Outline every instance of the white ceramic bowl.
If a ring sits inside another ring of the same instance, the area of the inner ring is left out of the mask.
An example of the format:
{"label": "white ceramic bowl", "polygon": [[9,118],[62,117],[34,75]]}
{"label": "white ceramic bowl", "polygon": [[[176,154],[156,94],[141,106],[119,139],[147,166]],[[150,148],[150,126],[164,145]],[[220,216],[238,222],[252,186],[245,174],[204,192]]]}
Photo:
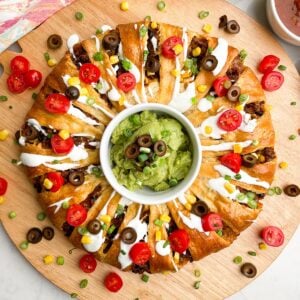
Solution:
{"label": "white ceramic bowl", "polygon": [[270,25],[275,33],[281,38],[286,41],[294,45],[299,46],[300,46],[300,36],[297,35],[290,31],[281,20],[278,14],[277,10],[275,6],[275,0],[267,0],[266,3],[266,9],[267,17],[269,21]]}
{"label": "white ceramic bowl", "polygon": [[[108,125],[102,137],[100,148],[100,159],[103,172],[106,178],[111,185],[118,193],[132,201],[144,204],[159,204],[167,202],[174,199],[179,195],[187,190],[191,185],[199,172],[202,156],[200,141],[198,135],[190,122],[184,115],[173,108],[160,104],[149,103],[145,104],[140,104],[126,109],[117,115]],[[193,152],[193,162],[190,170],[186,177],[177,185],[165,191],[156,192],[148,188],[144,188],[133,192],[129,190],[124,186],[119,184],[115,176],[112,171],[112,167],[110,157],[111,142],[110,142],[112,133],[121,121],[133,114],[141,112],[147,110],[149,110],[154,112],[166,114],[177,120],[182,124],[189,136],[192,144]]]}

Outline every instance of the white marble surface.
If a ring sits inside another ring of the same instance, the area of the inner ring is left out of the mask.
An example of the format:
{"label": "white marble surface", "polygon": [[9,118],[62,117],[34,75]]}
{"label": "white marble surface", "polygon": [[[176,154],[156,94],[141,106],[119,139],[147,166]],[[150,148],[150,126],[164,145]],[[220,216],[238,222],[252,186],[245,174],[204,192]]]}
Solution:
{"label": "white marble surface", "polygon": [[[0,300],[14,300],[18,299],[33,300],[50,300],[54,299],[59,300],[70,299],[70,296],[63,292],[48,281],[42,276],[21,256],[8,237],[0,225]],[[278,259],[260,276],[254,281],[242,290],[229,298],[228,300],[283,300],[287,299],[292,300],[300,300],[300,226],[296,233]],[[231,2],[246,12],[259,22],[269,28],[266,18],[264,6],[266,0],[231,0]],[[283,41],[279,40],[282,45],[286,50],[297,67],[300,71],[300,48],[298,47],[289,45]]]}

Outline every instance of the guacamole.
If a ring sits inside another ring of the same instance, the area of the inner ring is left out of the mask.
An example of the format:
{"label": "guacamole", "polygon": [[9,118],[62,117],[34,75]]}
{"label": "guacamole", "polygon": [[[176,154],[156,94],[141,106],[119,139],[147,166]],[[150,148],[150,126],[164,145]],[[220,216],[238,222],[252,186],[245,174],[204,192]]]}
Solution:
{"label": "guacamole", "polygon": [[128,189],[133,191],[144,187],[148,187],[156,191],[162,191],[178,184],[187,175],[192,164],[192,146],[188,135],[181,124],[176,120],[166,115],[159,115],[150,111],[143,111],[143,112],[135,114],[123,120],[115,129],[111,138],[112,147],[110,152],[113,172],[119,183],[123,185]]}

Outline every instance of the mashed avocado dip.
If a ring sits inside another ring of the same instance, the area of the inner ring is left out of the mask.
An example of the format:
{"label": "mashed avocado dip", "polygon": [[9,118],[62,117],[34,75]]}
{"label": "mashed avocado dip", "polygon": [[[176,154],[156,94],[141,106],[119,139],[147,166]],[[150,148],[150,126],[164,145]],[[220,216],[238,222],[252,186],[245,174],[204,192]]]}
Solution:
{"label": "mashed avocado dip", "polygon": [[176,120],[166,115],[159,115],[150,111],[145,111],[133,115],[123,120],[115,129],[112,135],[111,161],[113,168],[113,172],[119,183],[132,191],[146,187],[148,187],[156,191],[162,191],[178,184],[187,174],[192,164],[192,148],[190,140],[182,125]]}

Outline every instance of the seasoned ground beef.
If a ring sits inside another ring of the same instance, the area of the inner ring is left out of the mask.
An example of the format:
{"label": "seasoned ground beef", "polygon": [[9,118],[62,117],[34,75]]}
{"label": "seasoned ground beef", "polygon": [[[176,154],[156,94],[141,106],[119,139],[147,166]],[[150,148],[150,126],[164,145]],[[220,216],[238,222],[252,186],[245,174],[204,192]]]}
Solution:
{"label": "seasoned ground beef", "polygon": [[88,210],[92,207],[95,202],[100,196],[102,192],[102,186],[100,185],[98,185],[88,196],[84,201],[80,203],[82,206]]}
{"label": "seasoned ground beef", "polygon": [[150,267],[149,262],[143,265],[139,265],[133,264],[132,267],[132,271],[133,273],[144,274],[142,273],[146,272],[150,273]]}
{"label": "seasoned ground beef", "polygon": [[276,158],[276,155],[273,147],[267,147],[263,149],[261,153],[265,158],[265,162],[267,162],[272,160]]}
{"label": "seasoned ground beef", "polygon": [[76,66],[79,67],[80,67],[81,64],[90,63],[90,61],[89,57],[87,53],[83,47],[79,42],[78,44],[74,45],[73,50],[75,58],[75,60],[73,56],[72,55],[72,59]]}
{"label": "seasoned ground beef", "polygon": [[235,82],[239,79],[239,77],[242,72],[244,68],[243,62],[242,61],[238,55],[233,61],[229,69],[228,69],[226,74],[229,78],[231,80]]}
{"label": "seasoned ground beef", "polygon": [[264,113],[264,108],[265,102],[263,101],[257,101],[259,102],[254,102],[246,104],[244,110],[247,113],[251,114],[252,119],[253,118],[256,118],[261,117]]}
{"label": "seasoned ground beef", "polygon": [[200,47],[201,51],[201,53],[197,58],[197,65],[199,70],[201,68],[201,64],[203,59],[206,55],[208,48],[208,43],[207,39],[194,36],[192,39],[190,44],[188,48],[188,58],[193,58],[192,52],[194,48]]}
{"label": "seasoned ground beef", "polygon": [[65,236],[70,237],[74,229],[74,227],[70,225],[66,222],[65,222],[62,227],[62,229],[65,234]]}

